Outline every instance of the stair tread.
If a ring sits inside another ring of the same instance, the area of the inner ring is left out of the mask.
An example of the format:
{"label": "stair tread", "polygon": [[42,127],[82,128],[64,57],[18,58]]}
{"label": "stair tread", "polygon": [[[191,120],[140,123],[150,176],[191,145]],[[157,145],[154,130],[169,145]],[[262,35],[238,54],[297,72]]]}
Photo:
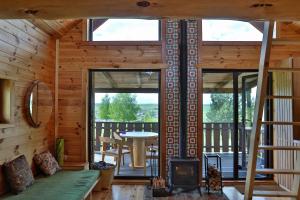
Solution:
{"label": "stair tread", "polygon": [[271,197],[297,197],[297,195],[291,192],[285,191],[264,191],[254,190],[253,192],[253,196]]}
{"label": "stair tread", "polygon": [[278,121],[262,121],[262,124],[268,124],[283,125],[300,125],[300,122],[292,122]]}
{"label": "stair tread", "polygon": [[266,99],[292,99],[296,100],[299,99],[300,101],[300,97],[290,96],[284,96],[276,95],[272,95],[270,96],[266,96]]}
{"label": "stair tread", "polygon": [[271,72],[300,72],[300,68],[269,68],[268,71]]}
{"label": "stair tread", "polygon": [[300,146],[277,146],[267,145],[264,145],[257,147],[262,150],[300,150]]}
{"label": "stair tread", "polygon": [[300,170],[288,169],[275,169],[266,168],[262,169],[257,169],[256,172],[258,174],[300,174]]}

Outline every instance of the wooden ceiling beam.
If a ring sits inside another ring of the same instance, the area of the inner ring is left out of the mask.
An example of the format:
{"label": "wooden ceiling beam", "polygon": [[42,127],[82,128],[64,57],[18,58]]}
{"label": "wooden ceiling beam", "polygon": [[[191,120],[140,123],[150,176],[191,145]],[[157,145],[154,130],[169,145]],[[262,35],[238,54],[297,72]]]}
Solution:
{"label": "wooden ceiling beam", "polygon": [[264,29],[264,22],[260,21],[249,21],[249,23],[259,31],[262,33],[263,33]]}
{"label": "wooden ceiling beam", "polygon": [[118,86],[117,82],[114,80],[113,79],[109,72],[102,72],[104,76],[108,81],[112,88],[117,88]]}
{"label": "wooden ceiling beam", "polygon": [[95,31],[97,29],[107,21],[109,19],[93,19],[92,22],[93,22],[92,27],[93,31]]}
{"label": "wooden ceiling beam", "polygon": [[139,89],[140,88],[142,88],[142,76],[141,72],[138,72],[136,76]]}
{"label": "wooden ceiling beam", "polygon": [[165,17],[188,18],[208,18],[252,20],[300,20],[300,11],[299,13],[300,4],[299,0],[263,1],[239,0],[218,0],[214,1],[200,0],[190,0],[187,4],[186,0],[166,0],[148,1],[149,5],[145,7],[136,5],[138,1],[126,0],[101,1],[97,0],[73,1],[75,0],[54,0],[50,1],[42,0],[38,0],[20,1],[2,1],[0,7],[0,19],[25,19],[33,17],[39,19],[63,19],[94,18],[109,18],[113,17],[118,18],[158,18]]}

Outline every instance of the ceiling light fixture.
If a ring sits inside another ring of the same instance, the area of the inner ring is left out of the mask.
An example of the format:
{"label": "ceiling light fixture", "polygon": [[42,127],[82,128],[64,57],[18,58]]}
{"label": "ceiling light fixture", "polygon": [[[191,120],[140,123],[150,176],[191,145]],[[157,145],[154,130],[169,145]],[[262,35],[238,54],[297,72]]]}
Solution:
{"label": "ceiling light fixture", "polygon": [[149,7],[150,6],[150,2],[148,1],[138,1],[136,4],[137,6],[142,7]]}
{"label": "ceiling light fixture", "polygon": [[272,5],[274,4],[266,3],[255,3],[257,4],[253,4],[249,7],[254,8],[260,8],[264,7],[265,8],[274,6]]}
{"label": "ceiling light fixture", "polygon": [[31,15],[35,15],[40,11],[36,10],[28,9],[24,11],[25,13],[26,14]]}

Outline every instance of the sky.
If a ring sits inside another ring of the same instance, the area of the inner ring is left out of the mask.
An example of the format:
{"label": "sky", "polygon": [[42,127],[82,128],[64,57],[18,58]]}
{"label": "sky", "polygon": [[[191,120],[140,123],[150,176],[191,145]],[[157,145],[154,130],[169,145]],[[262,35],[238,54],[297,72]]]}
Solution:
{"label": "sky", "polygon": [[202,24],[203,34],[202,36],[204,41],[261,41],[262,39],[263,34],[250,24],[247,22],[238,21],[230,20],[202,20]]}
{"label": "sky", "polygon": [[[158,104],[158,94],[156,93],[137,93],[136,95],[136,99],[138,104]],[[107,94],[107,95],[112,98],[117,94],[115,93],[96,93],[95,96],[95,103],[101,103],[102,98]]]}
{"label": "sky", "polygon": [[152,20],[132,19],[108,19],[106,22],[93,32],[93,40],[96,41],[155,41],[159,40],[159,36],[158,32],[159,22],[158,20]]}

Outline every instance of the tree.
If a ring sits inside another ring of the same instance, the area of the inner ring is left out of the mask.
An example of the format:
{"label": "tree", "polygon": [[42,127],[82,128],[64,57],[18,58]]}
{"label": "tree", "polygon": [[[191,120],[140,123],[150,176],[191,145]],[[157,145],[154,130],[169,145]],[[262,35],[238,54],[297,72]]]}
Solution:
{"label": "tree", "polygon": [[233,95],[231,94],[211,94],[211,102],[212,102],[206,115],[209,122],[232,122],[233,120]]}
{"label": "tree", "polygon": [[104,119],[106,120],[110,119],[110,97],[107,95],[105,95],[103,99],[101,101],[99,108],[99,117],[100,119]]}
{"label": "tree", "polygon": [[140,108],[136,101],[136,97],[137,96],[126,93],[119,93],[114,97],[110,106],[110,118],[116,121],[123,121],[121,122],[129,121],[133,121],[137,120],[137,115],[140,109]]}

